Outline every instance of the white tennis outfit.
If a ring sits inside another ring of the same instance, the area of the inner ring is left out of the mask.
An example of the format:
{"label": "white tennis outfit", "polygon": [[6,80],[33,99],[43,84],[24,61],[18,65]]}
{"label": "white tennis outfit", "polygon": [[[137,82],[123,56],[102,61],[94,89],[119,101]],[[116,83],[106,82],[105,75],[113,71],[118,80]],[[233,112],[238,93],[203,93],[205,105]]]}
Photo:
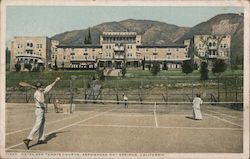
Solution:
{"label": "white tennis outfit", "polygon": [[44,95],[50,91],[53,85],[52,84],[48,86],[43,90],[45,91],[36,90],[36,92],[34,94],[34,99],[36,108],[35,112],[36,118],[35,124],[29,135],[27,139],[32,140],[35,133],[39,132],[39,135],[38,140],[44,140],[45,138],[44,134],[45,120],[45,110]]}
{"label": "white tennis outfit", "polygon": [[195,97],[193,101],[193,115],[194,119],[197,119],[202,120],[203,119],[200,108],[200,104],[204,103],[203,102],[201,98],[197,97]]}

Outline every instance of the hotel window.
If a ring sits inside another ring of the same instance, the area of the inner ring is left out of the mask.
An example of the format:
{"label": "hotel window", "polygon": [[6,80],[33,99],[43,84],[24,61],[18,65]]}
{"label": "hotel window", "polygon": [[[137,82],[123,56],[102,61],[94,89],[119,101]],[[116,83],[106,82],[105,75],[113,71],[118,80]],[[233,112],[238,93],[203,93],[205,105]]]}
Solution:
{"label": "hotel window", "polygon": [[180,51],[179,50],[179,48],[176,48],[176,52]]}
{"label": "hotel window", "polygon": [[57,48],[55,48],[55,52],[57,52]]}
{"label": "hotel window", "polygon": [[95,59],[95,56],[94,56],[91,58]]}
{"label": "hotel window", "polygon": [[19,48],[19,44],[17,44],[17,48]]}
{"label": "hotel window", "polygon": [[33,47],[33,43],[30,43],[30,47]]}
{"label": "hotel window", "polygon": [[146,59],[148,59],[148,56],[146,56]]}
{"label": "hotel window", "polygon": [[153,48],[153,52],[158,52],[158,49],[157,48]]}
{"label": "hotel window", "polygon": [[109,53],[109,57],[111,57],[111,53]]}
{"label": "hotel window", "polygon": [[111,45],[109,45],[109,49],[111,49]]}
{"label": "hotel window", "polygon": [[40,48],[42,48],[42,44],[40,44]]}
{"label": "hotel window", "polygon": [[148,52],[148,48],[145,48],[145,52]]}
{"label": "hotel window", "polygon": [[166,52],[170,52],[170,48],[165,49],[168,51]]}
{"label": "hotel window", "polygon": [[137,51],[140,52],[140,48],[137,48]]}
{"label": "hotel window", "polygon": [[66,56],[63,56],[63,59],[66,59]]}
{"label": "hotel window", "polygon": [[37,44],[37,48],[39,48],[39,44]]}
{"label": "hotel window", "polygon": [[84,51],[87,52],[88,52],[88,48],[85,48]]}
{"label": "hotel window", "polygon": [[95,49],[95,48],[93,48],[92,50],[94,53]]}
{"label": "hotel window", "polygon": [[227,46],[227,44],[224,44],[224,48],[228,47]]}
{"label": "hotel window", "polygon": [[64,47],[63,49],[64,53],[66,50]]}
{"label": "hotel window", "polygon": [[199,48],[202,48],[202,44],[199,44]]}
{"label": "hotel window", "polygon": [[178,57],[180,56],[176,56],[176,59],[180,58]]}
{"label": "hotel window", "polygon": [[74,48],[71,48],[71,51],[74,52]]}
{"label": "hotel window", "polygon": [[216,46],[216,44],[217,43],[213,42],[213,46]]}
{"label": "hotel window", "polygon": [[74,59],[74,56],[71,56],[71,59]]}

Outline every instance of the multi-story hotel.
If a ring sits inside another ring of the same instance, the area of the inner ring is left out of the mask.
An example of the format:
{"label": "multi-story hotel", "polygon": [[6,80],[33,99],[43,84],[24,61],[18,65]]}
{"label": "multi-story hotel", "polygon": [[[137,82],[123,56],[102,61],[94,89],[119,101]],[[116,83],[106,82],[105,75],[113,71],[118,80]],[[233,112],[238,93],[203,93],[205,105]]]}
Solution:
{"label": "multi-story hotel", "polygon": [[15,65],[18,61],[22,65],[25,63],[29,63],[33,64],[36,63],[40,63],[47,67],[50,62],[51,51],[50,47],[51,43],[49,38],[47,37],[15,37],[13,41],[11,43],[11,66],[13,69]]}
{"label": "multi-story hotel", "polygon": [[[127,68],[135,68],[140,69],[144,68],[146,69],[151,67],[154,62],[158,62],[161,68],[166,67],[174,69],[175,68],[180,68],[183,61],[190,60],[189,54],[190,48],[191,40],[185,40],[184,44],[168,45],[143,45],[141,41],[141,36],[134,32],[103,32],[100,36],[100,43],[97,45],[88,44],[80,45],[65,45],[61,44],[56,40],[51,40],[46,37],[16,37],[12,42],[12,54],[11,63],[13,67],[17,61],[23,63],[28,62],[32,64],[35,60],[45,64],[46,67],[55,67],[56,64],[58,68],[89,69],[94,69],[98,67],[106,68],[110,68],[110,67],[119,69],[126,65]],[[230,49],[231,37],[227,35],[227,36],[198,35],[194,37],[194,45],[197,57],[201,59],[208,54],[208,58],[219,58],[230,59]]]}
{"label": "multi-story hotel", "polygon": [[126,68],[141,68],[144,62],[145,68],[149,68],[152,63],[156,61],[160,63],[162,68],[165,64],[169,68],[180,68],[183,61],[191,59],[188,56],[188,45],[141,45],[141,36],[136,34],[136,32],[104,32],[100,37],[100,45],[80,45],[76,46],[72,45],[56,45],[56,48],[52,49],[52,65],[55,65],[55,61],[58,67],[71,68],[86,68],[107,67],[111,67],[120,69],[126,64]]}
{"label": "multi-story hotel", "polygon": [[194,50],[196,58],[197,59],[202,59],[206,58],[209,59],[213,59],[218,58],[226,60],[228,63],[230,59],[231,36],[229,35],[195,35],[194,38]]}

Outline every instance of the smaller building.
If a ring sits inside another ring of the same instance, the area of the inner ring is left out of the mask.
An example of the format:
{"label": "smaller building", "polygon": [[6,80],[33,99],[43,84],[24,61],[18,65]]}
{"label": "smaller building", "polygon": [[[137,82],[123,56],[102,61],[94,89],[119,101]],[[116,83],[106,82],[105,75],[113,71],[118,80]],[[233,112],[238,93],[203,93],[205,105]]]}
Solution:
{"label": "smaller building", "polygon": [[97,61],[99,56],[101,56],[102,52],[102,46],[98,45],[57,45],[55,50],[53,51],[52,52],[51,57],[52,61],[51,63],[52,67],[55,67],[56,64],[58,68],[72,68],[77,69],[75,68],[84,69],[95,69],[97,66]]}
{"label": "smaller building", "polygon": [[33,66],[38,63],[45,66],[46,67],[50,60],[51,50],[50,44],[51,45],[50,39],[47,37],[14,37],[14,39],[11,43],[11,69],[15,69],[15,65],[16,63],[20,63],[23,70],[23,67],[25,63],[29,63]]}
{"label": "smaller building", "polygon": [[188,46],[186,45],[181,44],[179,45],[175,44],[177,45],[145,45],[137,46],[137,53],[141,56],[139,56],[144,62],[145,68],[150,68],[153,62],[157,62],[160,63],[160,67],[162,68],[166,67],[172,69],[181,68],[182,62],[188,60],[190,60],[190,58],[188,54]]}
{"label": "smaller building", "polygon": [[229,35],[195,35],[194,38],[194,48],[195,56],[196,61],[198,59],[223,59],[227,62],[230,62],[230,58],[231,56],[230,52],[231,44],[231,36]]}

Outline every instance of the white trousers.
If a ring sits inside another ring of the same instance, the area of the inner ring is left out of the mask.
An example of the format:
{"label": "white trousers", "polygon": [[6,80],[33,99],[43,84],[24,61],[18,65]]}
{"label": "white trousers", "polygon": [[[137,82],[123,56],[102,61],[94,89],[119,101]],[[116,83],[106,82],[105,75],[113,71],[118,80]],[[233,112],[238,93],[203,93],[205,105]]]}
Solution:
{"label": "white trousers", "polygon": [[45,110],[40,108],[36,108],[35,115],[36,115],[36,119],[35,124],[29,135],[27,139],[28,139],[32,140],[34,135],[38,132],[39,134],[38,140],[43,140],[45,139],[44,135],[45,119]]}

